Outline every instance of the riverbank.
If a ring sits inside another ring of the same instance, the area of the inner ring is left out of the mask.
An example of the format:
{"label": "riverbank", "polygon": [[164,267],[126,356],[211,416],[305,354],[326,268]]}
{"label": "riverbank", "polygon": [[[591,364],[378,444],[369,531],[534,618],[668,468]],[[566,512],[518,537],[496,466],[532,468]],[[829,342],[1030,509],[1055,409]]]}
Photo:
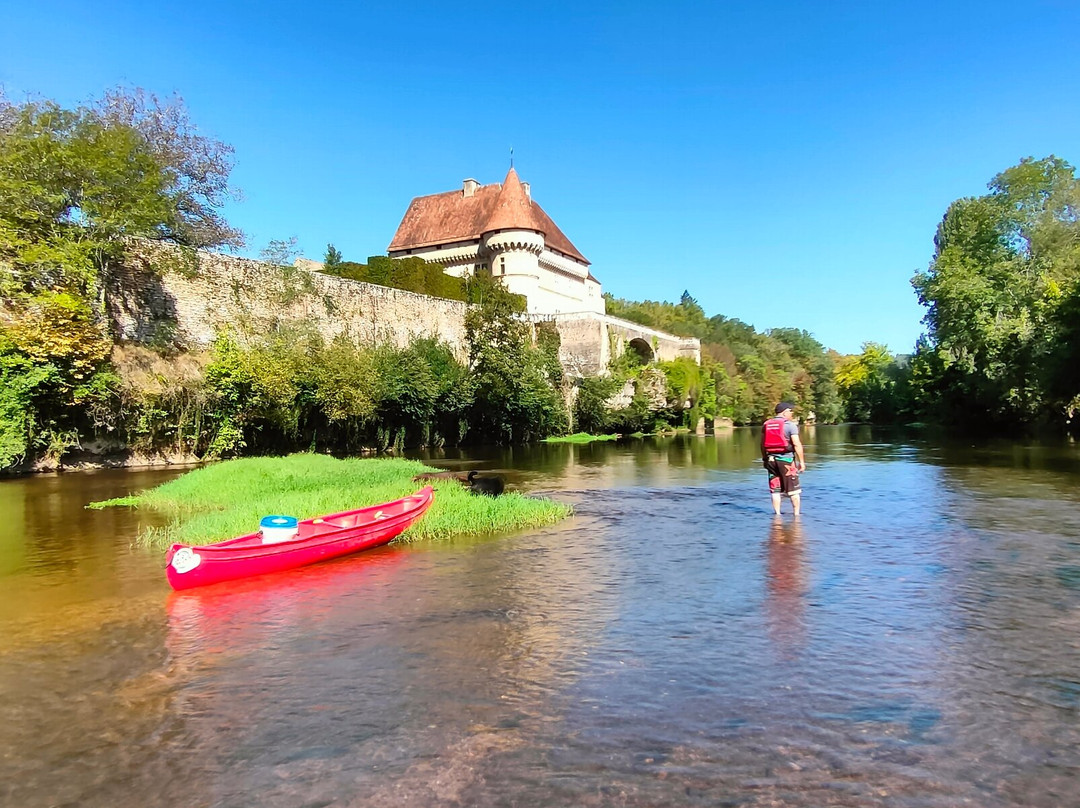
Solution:
{"label": "riverbank", "polygon": [[66,472],[84,472],[112,469],[140,470],[145,469],[196,467],[212,461],[187,453],[144,454],[136,452],[120,452],[98,453],[89,451],[65,456],[62,460],[52,457],[42,457],[0,470],[0,478]]}
{"label": "riverbank", "polygon": [[[427,483],[413,481],[415,475],[439,471],[418,461],[393,458],[355,458],[342,460],[323,455],[296,454],[285,457],[240,459],[218,463],[195,470],[165,484],[131,496],[91,503],[93,509],[124,506],[150,509],[167,516],[166,526],[146,529],[139,539],[146,544],[160,548],[176,541],[192,544],[204,544],[255,531],[262,516],[273,513],[289,514],[302,519],[394,500],[413,493]],[[498,497],[475,496],[456,480],[432,480],[437,495],[429,513],[396,541],[440,540],[465,535],[488,534],[552,524],[572,514],[571,506],[511,491]]]}

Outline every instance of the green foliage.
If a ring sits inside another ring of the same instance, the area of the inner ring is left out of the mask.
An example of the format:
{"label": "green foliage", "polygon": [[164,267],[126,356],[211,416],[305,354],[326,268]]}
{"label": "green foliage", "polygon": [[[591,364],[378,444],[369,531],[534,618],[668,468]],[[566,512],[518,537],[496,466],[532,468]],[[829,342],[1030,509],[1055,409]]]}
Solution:
{"label": "green foliage", "polygon": [[473,402],[474,379],[448,346],[433,339],[419,339],[402,349],[387,345],[361,347],[341,338],[327,345],[320,338],[298,332],[282,332],[242,346],[233,338],[219,338],[205,373],[207,452],[212,457],[313,446],[351,452],[372,446],[383,449],[459,442],[468,430],[468,418]]}
{"label": "green foliage", "polygon": [[536,348],[542,361],[542,370],[545,376],[556,389],[561,388],[564,381],[564,375],[559,356],[561,344],[561,337],[554,321],[546,320],[535,324],[535,338]]}
{"label": "green foliage", "polygon": [[111,343],[103,332],[89,305],[80,298],[65,292],[44,291],[19,298],[8,311],[9,320],[0,333],[0,468],[20,462],[36,449],[41,449],[50,458],[57,458],[65,448],[78,445],[78,431],[81,426],[90,426],[104,393],[99,370],[109,352]]}
{"label": "green foliage", "polygon": [[39,418],[38,405],[45,393],[54,387],[59,371],[52,365],[37,365],[19,352],[12,349],[11,345],[0,331],[0,469],[22,461],[30,450]]}
{"label": "green foliage", "polygon": [[[161,546],[173,541],[201,544],[256,531],[260,518],[268,513],[289,513],[303,519],[380,503],[412,494],[424,484],[412,481],[415,474],[437,471],[416,461],[397,459],[339,459],[313,454],[299,454],[277,458],[250,458],[209,465],[133,497],[91,504],[95,508],[136,505],[159,511],[171,520],[165,529],[144,534],[145,541]],[[573,513],[570,507],[550,500],[508,493],[496,498],[473,495],[455,480],[437,480],[435,500],[423,518],[396,541],[438,540],[464,535],[486,534],[551,524]]]}
{"label": "green foliage", "polygon": [[106,264],[120,253],[123,239],[135,237],[197,247],[239,243],[240,235],[222,222],[215,208],[224,201],[230,167],[227,147],[196,135],[180,102],[163,105],[155,98],[137,91],[108,93],[97,105],[65,109],[51,102],[29,102],[16,106],[0,95],[0,261],[11,268],[3,292],[5,296],[44,289],[61,289],[93,300]]}
{"label": "green foliage", "polygon": [[323,262],[324,266],[324,271],[335,267],[343,262],[343,258],[342,254],[332,243],[328,243]]}
{"label": "green foliage", "polygon": [[1073,166],[1053,156],[1040,160],[1027,158],[993,178],[985,196],[957,200],[950,205],[936,233],[934,257],[927,271],[916,274],[912,282],[927,313],[924,319],[928,329],[911,364],[914,401],[925,416],[962,422],[973,417],[1005,426],[1045,419],[1060,420],[1069,400],[1080,392],[1075,373],[1076,297],[1080,279],[1080,187]]}
{"label": "green foliage", "polygon": [[583,444],[600,441],[604,442],[617,440],[619,436],[616,434],[591,434],[583,432],[579,432],[570,435],[550,437],[543,440],[546,443],[564,443]]}
{"label": "green foliage", "polygon": [[704,338],[707,328],[706,317],[701,307],[689,293],[684,291],[679,304],[651,301],[637,302],[616,298],[609,293],[604,294],[607,315],[628,320],[679,336]]}
{"label": "green foliage", "polygon": [[344,261],[324,262],[324,273],[353,280],[401,289],[430,296],[456,300],[467,300],[466,283],[463,279],[446,274],[440,265],[428,263],[417,257],[394,259],[384,256],[371,256],[366,264]]}
{"label": "green foliage", "polygon": [[560,392],[553,381],[550,357],[552,346],[548,341],[547,354],[531,344],[529,325],[520,317],[523,301],[503,288],[499,282],[477,278],[472,289],[479,303],[471,305],[465,317],[466,339],[469,350],[469,364],[475,386],[475,395],[470,420],[473,430],[486,439],[500,443],[526,442],[564,432],[568,424],[567,415]]}
{"label": "green foliage", "polygon": [[152,407],[128,406],[119,377],[107,367],[111,342],[102,325],[101,294],[105,279],[132,239],[163,241],[186,248],[240,245],[241,235],[226,224],[217,211],[229,195],[230,148],[197,134],[180,102],[163,103],[137,90],[109,92],[97,103],[67,110],[52,102],[12,103],[0,94],[0,292],[4,321],[0,343],[0,467],[9,466],[34,453],[57,459],[86,435],[117,432],[120,421],[135,425],[151,420]]}
{"label": "green foliage", "polygon": [[835,377],[837,386],[844,401],[847,420],[881,423],[888,423],[907,413],[906,400],[909,373],[906,361],[900,361],[889,352],[887,347],[878,343],[868,342],[863,345],[861,354],[845,358],[837,367]]}
{"label": "green foliage", "polygon": [[82,299],[65,292],[44,291],[20,299],[14,308],[14,319],[7,329],[7,337],[13,348],[38,365],[53,364],[60,370],[68,384],[88,378],[108,355],[111,344],[89,304]]}
{"label": "green foliage", "polygon": [[[670,374],[672,401],[682,395],[691,399],[691,407],[684,413],[671,406],[667,416],[673,425],[693,426],[699,416],[732,418],[737,424],[757,423],[770,415],[775,404],[781,399],[793,400],[802,414],[814,413],[819,422],[837,422],[842,416],[842,403],[833,378],[835,357],[806,331],[790,328],[775,329],[761,334],[743,321],[718,315],[709,318],[689,292],[685,290],[678,304],[651,301],[632,302],[605,295],[608,314],[681,336],[699,338],[702,344],[702,370],[712,383],[703,378],[690,383],[679,370]],[[634,372],[631,366],[641,362],[628,354],[612,364],[612,371],[621,375]]]}
{"label": "green foliage", "polygon": [[604,434],[610,427],[612,420],[606,403],[623,387],[624,381],[616,376],[582,378],[578,382],[578,391],[573,410],[573,427],[580,432],[591,434]]}

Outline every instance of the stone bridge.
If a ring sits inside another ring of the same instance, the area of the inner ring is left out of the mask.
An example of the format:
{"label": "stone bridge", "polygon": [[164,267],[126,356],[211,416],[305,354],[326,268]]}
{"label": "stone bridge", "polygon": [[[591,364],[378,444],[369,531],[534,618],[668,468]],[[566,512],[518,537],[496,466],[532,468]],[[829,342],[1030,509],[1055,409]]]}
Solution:
{"label": "stone bridge", "polygon": [[700,364],[700,341],[695,338],[681,338],[629,321],[601,314],[584,312],[579,313],[552,315],[530,315],[532,322],[553,321],[561,337],[560,361],[565,371],[572,376],[580,377],[605,374],[611,359],[620,355],[627,349],[636,351],[645,361],[668,361],[683,357],[692,359]]}

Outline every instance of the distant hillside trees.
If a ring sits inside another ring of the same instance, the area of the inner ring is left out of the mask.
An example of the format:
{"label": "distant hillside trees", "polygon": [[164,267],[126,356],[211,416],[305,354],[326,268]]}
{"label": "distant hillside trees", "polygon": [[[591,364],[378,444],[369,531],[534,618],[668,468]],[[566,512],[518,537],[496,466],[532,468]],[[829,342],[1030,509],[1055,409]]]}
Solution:
{"label": "distant hillside trees", "polygon": [[827,350],[808,332],[792,328],[775,329],[761,333],[742,321],[718,315],[708,317],[700,305],[688,292],[684,292],[679,303],[648,301],[636,302],[605,295],[608,314],[681,336],[699,338],[702,345],[702,372],[709,383],[698,389],[709,389],[708,396],[715,401],[715,414],[740,424],[757,423],[772,413],[775,404],[782,399],[794,400],[804,416],[813,411],[819,422],[833,423],[843,419],[844,409],[834,377],[838,354]]}

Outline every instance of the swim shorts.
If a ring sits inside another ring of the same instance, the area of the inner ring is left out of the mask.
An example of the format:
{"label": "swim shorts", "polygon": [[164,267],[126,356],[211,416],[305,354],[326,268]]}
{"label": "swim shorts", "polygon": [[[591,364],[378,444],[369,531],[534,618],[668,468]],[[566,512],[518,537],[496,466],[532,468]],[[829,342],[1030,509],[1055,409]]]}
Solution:
{"label": "swim shorts", "polygon": [[766,465],[769,477],[769,485],[770,493],[782,493],[789,496],[800,491],[799,472],[793,454],[770,455]]}

